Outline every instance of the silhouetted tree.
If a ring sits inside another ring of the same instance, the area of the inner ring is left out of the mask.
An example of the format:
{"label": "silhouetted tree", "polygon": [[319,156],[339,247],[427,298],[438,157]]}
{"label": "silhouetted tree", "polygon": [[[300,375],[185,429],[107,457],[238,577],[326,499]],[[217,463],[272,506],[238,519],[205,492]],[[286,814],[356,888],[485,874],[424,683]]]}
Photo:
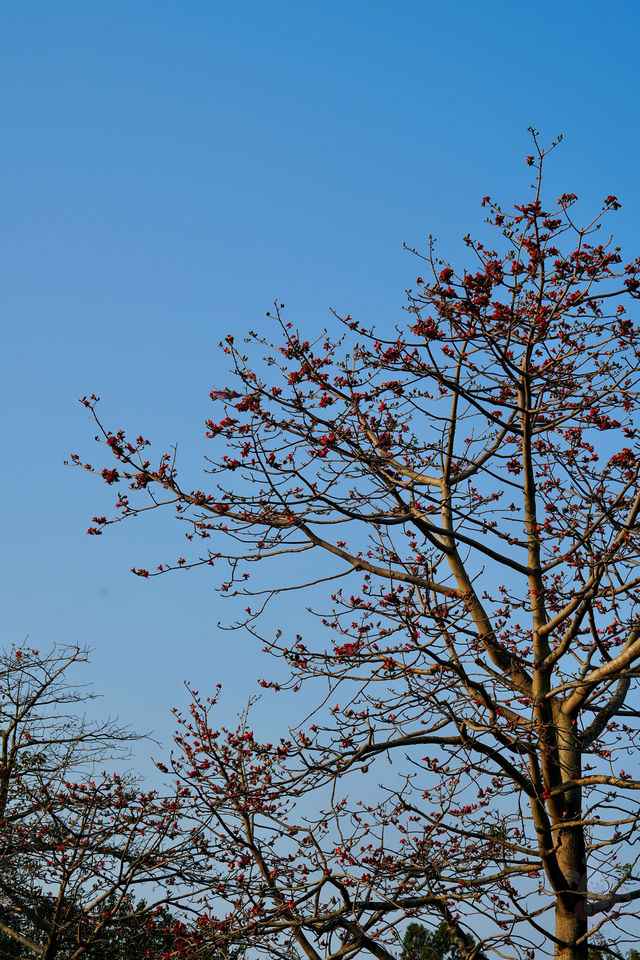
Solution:
{"label": "silhouetted tree", "polygon": [[90,723],[79,714],[91,695],[72,684],[71,670],[86,660],[86,652],[75,647],[57,648],[43,655],[37,650],[16,647],[0,655],[0,949],[7,956],[77,959],[85,955],[117,956],[108,952],[128,934],[132,943],[140,943],[140,931],[154,945],[163,942],[152,906],[134,902],[132,893],[143,884],[155,884],[160,893],[160,903],[171,902],[165,885],[178,883],[184,860],[184,840],[176,831],[177,800],[160,798],[132,776],[99,772],[104,764],[124,756],[134,736],[113,722]]}

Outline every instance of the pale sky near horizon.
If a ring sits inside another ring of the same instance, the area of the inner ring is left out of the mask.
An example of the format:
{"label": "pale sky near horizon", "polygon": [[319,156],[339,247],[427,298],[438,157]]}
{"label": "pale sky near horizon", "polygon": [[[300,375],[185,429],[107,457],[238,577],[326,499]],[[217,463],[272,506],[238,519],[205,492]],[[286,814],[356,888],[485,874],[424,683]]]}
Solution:
{"label": "pale sky near horizon", "polygon": [[530,178],[528,124],[536,125],[546,143],[562,132],[566,138],[550,165],[550,192],[575,191],[591,209],[612,192],[624,202],[614,228],[629,258],[639,253],[637,3],[424,3],[416,0],[293,2],[139,1],[39,3],[21,0],[0,13],[0,74],[3,350],[1,383],[3,411],[2,610],[4,644],[29,640],[42,650],[55,641],[88,644],[94,651],[86,676],[104,696],[102,708],[168,741],[170,706],[186,702],[181,682],[189,679],[204,692],[222,680],[229,723],[270,665],[261,661],[253,640],[219,632],[216,625],[227,613],[203,571],[143,582],[128,571],[175,555],[180,533],[169,523],[137,520],[95,539],[84,535],[93,514],[107,511],[113,492],[89,476],[62,465],[72,451],[91,459],[93,429],[77,398],[95,391],[109,424],[141,432],[165,448],[178,441],[186,462],[196,465],[207,451],[202,421],[211,414],[208,391],[229,379],[217,345],[224,333],[258,327],[275,296],[287,303],[290,321],[312,332],[331,322],[330,307],[389,329],[403,318],[404,289],[415,281],[416,265],[401,243],[421,248],[430,232],[455,262],[464,233],[483,233],[482,195],[490,194],[508,204],[525,199]]}

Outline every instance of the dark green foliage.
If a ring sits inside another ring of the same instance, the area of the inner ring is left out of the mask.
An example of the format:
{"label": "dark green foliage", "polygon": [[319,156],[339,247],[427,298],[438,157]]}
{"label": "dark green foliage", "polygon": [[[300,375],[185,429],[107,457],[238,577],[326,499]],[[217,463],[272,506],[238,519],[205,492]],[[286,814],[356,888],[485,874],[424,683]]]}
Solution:
{"label": "dark green foliage", "polygon": [[[411,923],[407,928],[403,942],[401,960],[464,960],[464,956],[460,951],[454,939],[445,922],[442,922],[433,932],[422,925],[417,923]],[[469,935],[466,942],[469,948],[473,948],[473,940]]]}
{"label": "dark green foliage", "polygon": [[[461,953],[445,923],[443,922],[433,931],[418,923],[411,923],[407,928],[404,938],[400,960],[465,960],[465,955]],[[595,934],[590,940],[588,955],[588,960],[605,960],[624,956],[617,951],[610,952],[606,941],[601,934]],[[640,951],[632,948],[626,955],[626,960],[640,960]],[[467,944],[469,948],[473,948],[473,939],[468,935]]]}
{"label": "dark green foliage", "polygon": [[640,960],[640,951],[633,948],[625,955],[618,949],[609,946],[605,938],[599,933],[595,933],[590,939],[590,944],[588,952],[588,960],[613,960],[617,957],[623,957],[627,960]]}
{"label": "dark green foliage", "polygon": [[123,918],[122,921],[106,928],[104,937],[98,939],[90,948],[87,955],[90,960],[153,960],[160,960],[164,955],[168,955],[176,948],[179,937],[176,928],[176,921],[167,908],[160,908],[154,911],[152,915],[145,913],[145,903],[141,902],[136,905],[137,910]]}
{"label": "dark green foliage", "polygon": [[[130,906],[126,916],[119,920],[114,920],[106,925],[101,933],[82,955],[89,960],[160,960],[163,956],[171,954],[179,944],[181,925],[165,906],[148,913],[144,900]],[[0,960],[33,957],[33,953],[14,938],[0,929]],[[44,946],[45,940],[42,934],[19,917],[13,917],[9,923],[12,928],[32,942]],[[78,950],[78,939],[69,936],[61,938],[55,953],[57,960],[66,960]],[[79,917],[79,929],[82,933],[83,918]]]}

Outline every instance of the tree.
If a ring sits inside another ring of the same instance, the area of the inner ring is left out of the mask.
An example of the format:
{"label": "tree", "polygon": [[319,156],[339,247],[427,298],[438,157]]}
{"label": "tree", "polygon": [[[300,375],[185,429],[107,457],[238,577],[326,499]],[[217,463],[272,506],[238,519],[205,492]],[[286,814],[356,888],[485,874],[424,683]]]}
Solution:
{"label": "tree", "polygon": [[[149,938],[164,916],[170,898],[165,885],[179,889],[183,846],[176,840],[175,817],[179,805],[175,798],[164,799],[142,788],[134,776],[99,772],[102,764],[124,758],[135,735],[113,722],[91,723],[76,714],[90,698],[89,692],[72,684],[68,674],[87,657],[78,647],[56,648],[46,654],[24,647],[0,654],[0,952],[3,956],[76,959],[84,955],[103,956],[101,944],[108,943],[113,958],[120,931],[135,925]],[[132,893],[148,882],[154,883],[160,900],[149,904],[133,900]]]}
{"label": "tree", "polygon": [[[620,953],[610,948],[605,939],[600,933],[596,933],[591,940],[588,953],[588,960],[607,960],[607,957],[622,957]],[[636,949],[632,948],[626,955],[626,960],[639,960],[640,954]]]}
{"label": "tree", "polygon": [[[441,923],[433,932],[421,924],[411,923],[407,927],[403,940],[403,945],[400,960],[457,960],[461,956],[445,924]],[[588,952],[588,960],[606,960],[607,956],[615,957],[620,955],[608,949],[608,945],[600,933],[596,933],[591,940]],[[638,960],[638,951],[632,948],[627,955],[626,960]]]}
{"label": "tree", "polygon": [[[279,340],[252,332],[243,346],[229,334],[222,345],[235,373],[234,388],[212,390],[212,401],[225,412],[208,420],[210,492],[181,480],[174,454],[163,453],[152,466],[144,439],[109,430],[98,416],[95,396],[83,399],[114,458],[104,468],[73,460],[118,488],[117,512],[94,518],[91,535],[148,509],[175,508],[193,553],[136,573],[142,579],[201,564],[224,570],[221,593],[248,597],[244,625],[258,636],[266,602],[297,585],[312,599],[329,583],[332,598],[310,638],[279,631],[262,642],[288,666],[289,680],[263,680],[263,686],[306,690],[319,704],[310,729],[297,727],[277,745],[260,744],[247,727],[212,740],[208,702],[195,698],[196,733],[185,732],[182,772],[193,788],[192,811],[233,866],[211,859],[212,916],[226,897],[227,913],[210,923],[216,937],[239,932],[258,947],[351,957],[361,948],[388,959],[401,918],[441,917],[464,956],[553,954],[566,960],[587,960],[589,930],[629,929],[629,905],[640,897],[637,874],[637,791],[640,786],[627,758],[638,746],[640,470],[637,418],[640,367],[638,326],[626,312],[640,292],[640,259],[624,264],[610,238],[599,239],[600,224],[621,205],[611,194],[586,226],[579,226],[575,194],[565,193],[554,203],[543,198],[542,177],[547,155],[534,132],[532,197],[509,212],[485,197],[494,244],[466,239],[471,266],[454,267],[437,258],[433,242],[421,257],[421,275],[408,293],[408,321],[389,336],[345,316],[342,335],[303,339],[277,305],[272,318]],[[271,584],[251,586],[262,562]],[[470,952],[464,942],[468,928],[478,940]]]}
{"label": "tree", "polygon": [[[405,932],[400,960],[460,960],[461,955],[446,924],[443,922],[432,932],[422,925],[415,923],[410,923]],[[472,941],[468,945],[472,947]]]}
{"label": "tree", "polygon": [[[144,899],[134,903],[133,898],[127,898],[124,908],[118,908],[109,923],[87,940],[85,955],[93,960],[157,960],[164,956],[168,957],[181,950],[181,922],[165,907],[159,906],[150,912]],[[25,958],[25,946],[12,936],[0,932],[0,958]],[[16,925],[24,938],[41,940],[43,935],[23,918],[18,917]],[[77,944],[64,937],[57,951],[57,957],[68,957],[76,951]]]}

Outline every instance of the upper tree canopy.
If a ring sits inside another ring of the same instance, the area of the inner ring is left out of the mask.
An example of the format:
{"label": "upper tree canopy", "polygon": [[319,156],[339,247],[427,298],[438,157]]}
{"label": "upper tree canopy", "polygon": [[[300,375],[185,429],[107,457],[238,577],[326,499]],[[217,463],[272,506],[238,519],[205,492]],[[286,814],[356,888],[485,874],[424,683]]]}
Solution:
{"label": "upper tree canopy", "polygon": [[[247,594],[246,621],[255,633],[269,592],[291,587],[291,570],[302,573],[298,584],[331,582],[331,602],[312,638],[280,633],[266,642],[289,664],[293,688],[318,675],[327,681],[312,727],[293,731],[279,746],[260,745],[246,729],[221,747],[201,730],[178,766],[203,805],[199,822],[210,837],[213,912],[227,901],[225,924],[211,927],[213,939],[240,933],[264,950],[297,948],[309,957],[353,955],[362,948],[388,958],[400,918],[435,914],[445,922],[462,955],[520,957],[551,953],[572,960],[587,960],[587,926],[606,929],[608,942],[620,941],[640,891],[636,877],[638,779],[632,764],[640,720],[633,695],[640,656],[640,464],[638,438],[639,328],[627,311],[640,290],[640,260],[626,261],[600,225],[621,204],[611,195],[585,226],[574,220],[575,195],[546,200],[541,189],[545,153],[535,137],[533,194],[510,211],[484,198],[495,239],[488,245],[466,238],[473,267],[454,268],[428,249],[409,297],[407,323],[390,337],[347,315],[343,335],[305,339],[277,309],[269,324],[280,339],[254,332],[242,346],[230,334],[223,343],[236,378],[211,392],[217,413],[207,421],[209,485],[182,482],[172,453],[147,460],[147,441],[104,428],[95,411],[96,398],[85,399],[116,462],[94,471],[119,489],[116,517],[96,516],[90,534],[151,507],[174,506],[187,531],[186,554],[153,570],[134,569],[142,578],[202,563],[222,572],[222,592]],[[324,785],[334,785],[317,819],[297,798]],[[255,566],[263,560],[270,583],[253,586]],[[375,800],[358,783],[382,782]],[[208,708],[199,703],[194,715],[204,724]],[[371,769],[367,781],[352,778],[360,769]]]}

